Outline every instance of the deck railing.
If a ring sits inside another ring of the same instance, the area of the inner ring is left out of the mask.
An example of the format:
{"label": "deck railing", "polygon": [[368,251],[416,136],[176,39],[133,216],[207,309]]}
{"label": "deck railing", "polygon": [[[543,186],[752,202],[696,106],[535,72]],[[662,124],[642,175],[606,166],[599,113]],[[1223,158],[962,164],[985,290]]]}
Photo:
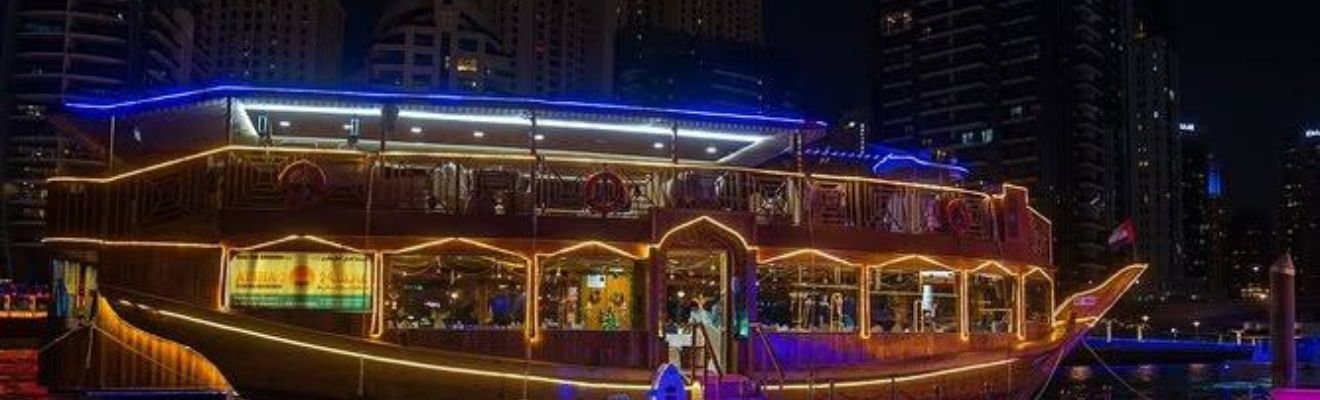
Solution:
{"label": "deck railing", "polygon": [[[872,179],[741,168],[644,162],[614,162],[601,160],[501,155],[392,153],[380,154],[345,150],[232,147],[186,157],[161,165],[106,178],[52,178],[50,231],[55,235],[111,237],[145,231],[180,219],[209,217],[219,210],[350,210],[380,212],[415,212],[460,215],[539,215],[605,218],[641,218],[658,208],[752,213],[760,225],[838,227],[889,233],[949,235],[973,241],[1022,240],[1036,257],[1049,257],[1049,222],[1023,208],[1014,209],[1001,199],[970,190]],[[1006,227],[1015,220],[1021,228]]]}

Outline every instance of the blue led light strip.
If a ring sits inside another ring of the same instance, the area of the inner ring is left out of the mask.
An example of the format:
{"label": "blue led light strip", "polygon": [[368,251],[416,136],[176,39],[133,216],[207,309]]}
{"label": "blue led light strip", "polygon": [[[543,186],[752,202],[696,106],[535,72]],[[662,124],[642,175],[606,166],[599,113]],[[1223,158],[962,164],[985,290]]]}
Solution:
{"label": "blue led light strip", "polygon": [[891,154],[886,156],[872,166],[872,172],[876,172],[879,167],[888,162],[902,160],[910,161],[922,166],[950,170],[963,173],[965,174],[969,172],[968,169],[960,166],[924,160],[915,156],[901,155],[895,155]]}
{"label": "blue led light strip", "polygon": [[670,114],[684,116],[718,118],[824,127],[828,125],[820,121],[809,121],[804,119],[745,114],[613,104],[592,102],[541,99],[522,97],[507,97],[472,95],[373,92],[365,91],[250,86],[245,85],[221,85],[120,102],[104,103],[69,102],[65,104],[67,108],[96,111],[106,111],[146,105],[216,93],[243,94],[274,94],[340,96],[376,99],[464,102],[483,102],[499,104],[591,109],[609,111],[642,112]]}

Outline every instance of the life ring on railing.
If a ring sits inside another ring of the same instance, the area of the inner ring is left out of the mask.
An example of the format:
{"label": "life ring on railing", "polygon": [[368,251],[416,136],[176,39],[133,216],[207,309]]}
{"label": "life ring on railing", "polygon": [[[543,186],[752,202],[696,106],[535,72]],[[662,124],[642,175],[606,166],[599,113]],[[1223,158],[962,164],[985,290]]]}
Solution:
{"label": "life ring on railing", "polygon": [[622,210],[627,208],[629,199],[626,185],[620,175],[606,171],[594,174],[587,179],[584,188],[584,203],[593,211],[603,215]]}
{"label": "life ring on railing", "polygon": [[943,208],[944,220],[945,226],[953,233],[958,236],[965,235],[971,227],[973,219],[971,211],[967,206],[965,200],[960,198],[955,198],[946,201]]}
{"label": "life ring on railing", "polygon": [[283,168],[277,176],[277,188],[282,192],[285,206],[292,209],[299,209],[319,204],[326,196],[328,192],[328,178],[325,172],[319,165],[307,160],[299,160],[289,164]]}

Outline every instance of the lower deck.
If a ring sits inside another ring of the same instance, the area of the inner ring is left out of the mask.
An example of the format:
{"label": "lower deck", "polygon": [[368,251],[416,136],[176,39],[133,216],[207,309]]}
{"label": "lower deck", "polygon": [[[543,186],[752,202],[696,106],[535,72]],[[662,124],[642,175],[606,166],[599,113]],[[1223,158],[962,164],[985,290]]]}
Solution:
{"label": "lower deck", "polygon": [[[59,346],[57,361],[74,367],[56,369],[80,371],[64,383],[107,383],[100,387],[187,387],[192,373],[253,398],[420,398],[442,393],[520,398],[603,399],[618,395],[643,396],[650,392],[655,366],[690,361],[691,346],[671,346],[683,331],[541,329],[531,340],[519,329],[450,329],[386,326],[379,336],[371,336],[371,314],[337,313],[309,310],[260,310],[223,305],[198,275],[184,280],[190,259],[203,259],[199,249],[102,250],[96,269],[82,264],[76,277],[65,275],[62,282],[89,291],[72,294],[74,308],[99,301],[106,308],[89,316],[98,325],[113,324],[121,339],[108,338]],[[746,377],[763,391],[784,398],[817,398],[830,391],[847,398],[975,398],[1013,396],[1032,391],[1068,348],[1128,289],[1144,268],[1136,266],[1123,270],[1097,288],[1070,297],[1053,311],[1049,325],[1027,324],[1020,338],[1018,332],[901,332],[886,322],[864,336],[857,332],[772,328],[760,321],[750,323],[747,337],[723,336],[731,344],[707,358],[703,365],[688,365],[690,391],[721,390],[702,377],[708,374]],[[212,283],[223,281],[214,269]]]}

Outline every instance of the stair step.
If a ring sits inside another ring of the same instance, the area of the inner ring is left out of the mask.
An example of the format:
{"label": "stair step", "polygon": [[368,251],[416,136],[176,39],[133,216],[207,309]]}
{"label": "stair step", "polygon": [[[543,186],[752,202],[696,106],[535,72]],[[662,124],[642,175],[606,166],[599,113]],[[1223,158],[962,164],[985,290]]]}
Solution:
{"label": "stair step", "polygon": [[726,374],[722,378],[715,376],[706,377],[703,381],[705,400],[765,400],[756,382],[748,377],[736,374]]}

